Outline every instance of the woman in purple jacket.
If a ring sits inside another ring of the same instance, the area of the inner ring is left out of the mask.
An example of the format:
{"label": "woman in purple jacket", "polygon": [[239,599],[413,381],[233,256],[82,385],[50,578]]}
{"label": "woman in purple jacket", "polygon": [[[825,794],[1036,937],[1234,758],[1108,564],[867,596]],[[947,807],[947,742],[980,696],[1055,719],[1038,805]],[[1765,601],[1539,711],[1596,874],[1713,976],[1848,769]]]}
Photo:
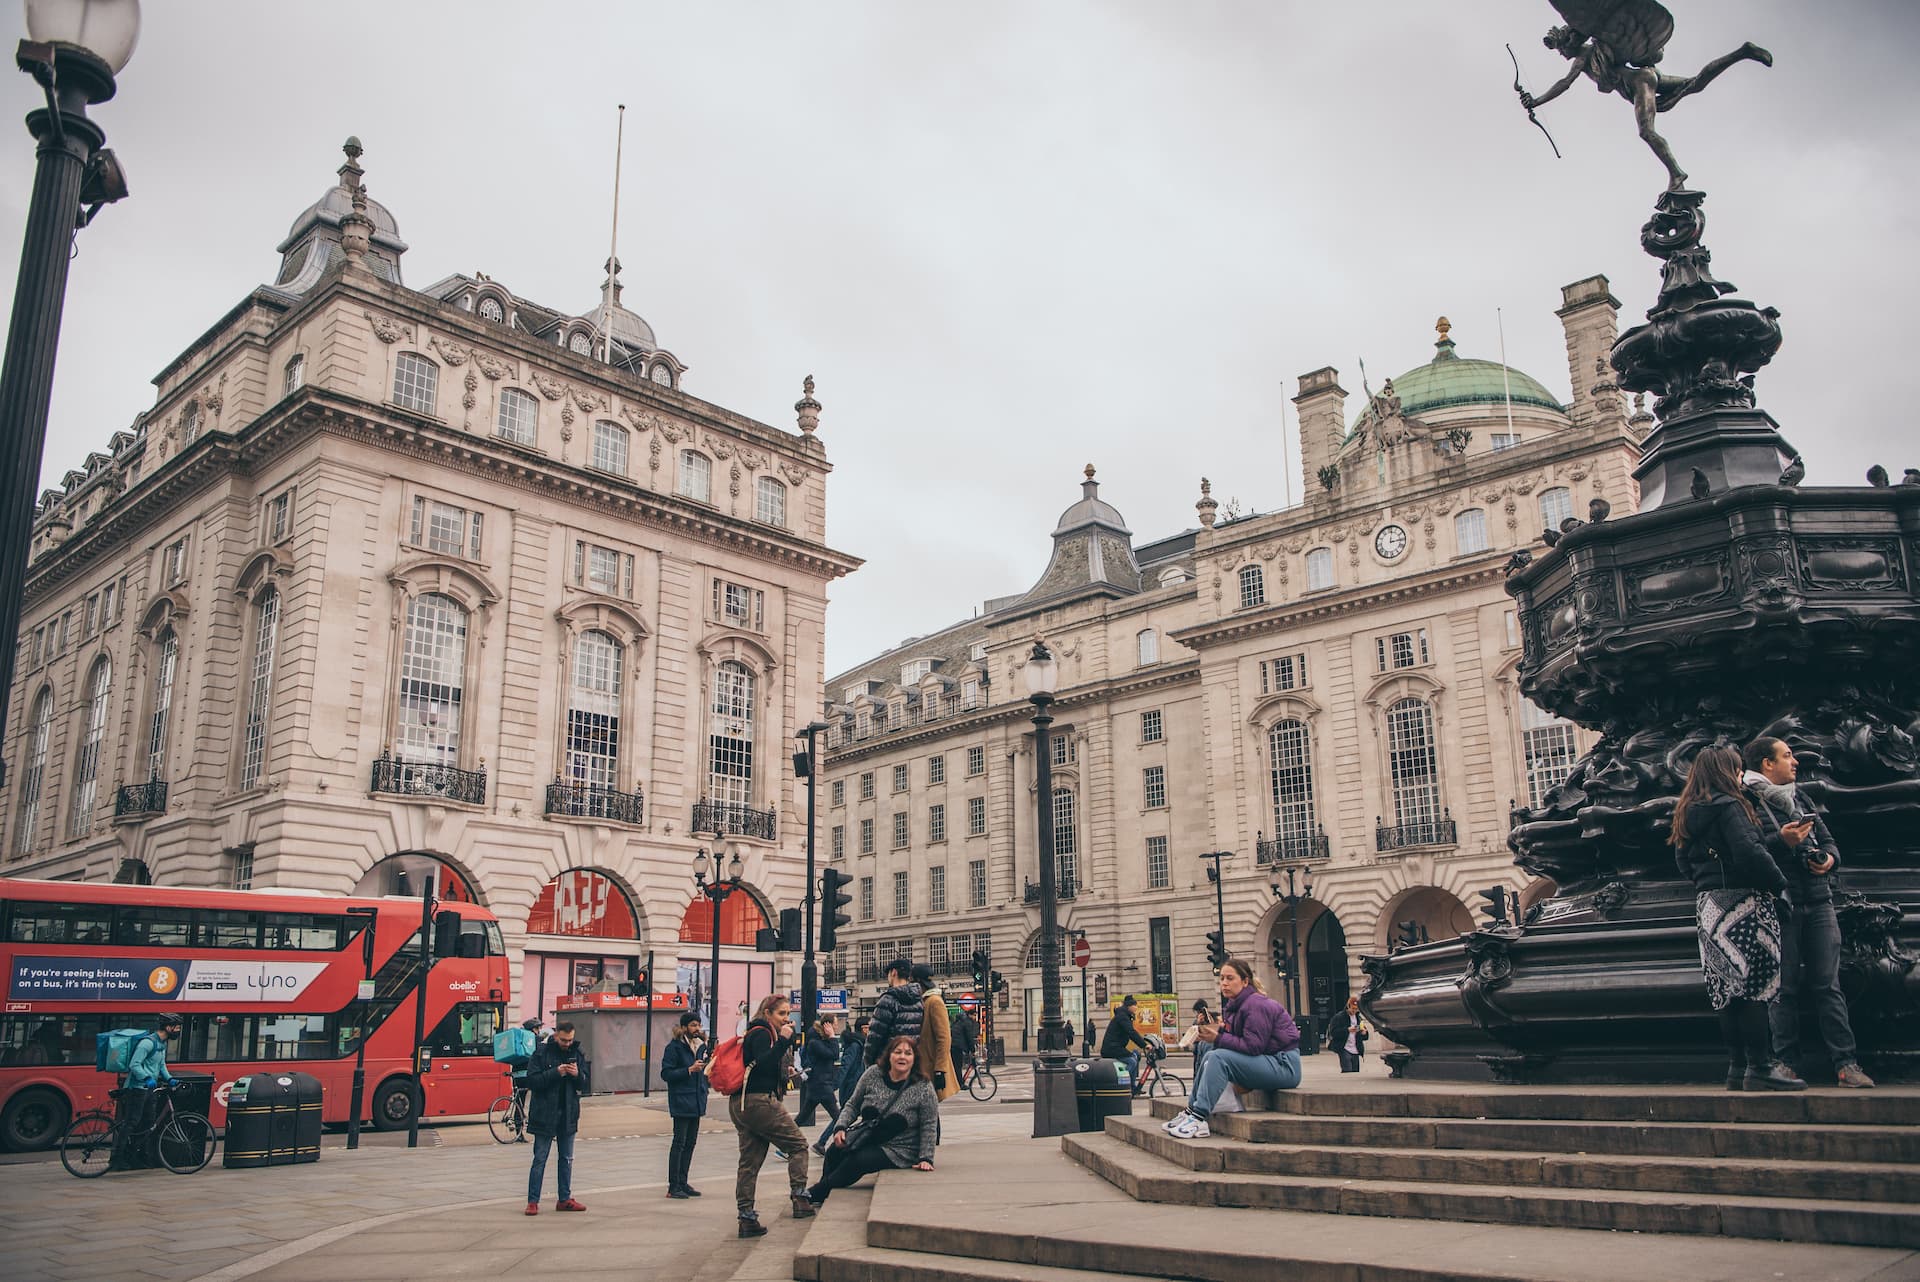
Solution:
{"label": "woman in purple jacket", "polygon": [[1219,971],[1219,990],[1224,1003],[1220,1021],[1201,1028],[1196,1035],[1213,1046],[1197,1076],[1188,1107],[1163,1127],[1177,1138],[1202,1138],[1210,1135],[1208,1116],[1216,1099],[1229,1083],[1244,1089],[1277,1090],[1297,1088],[1301,1078],[1298,1029],[1290,1015],[1279,1003],[1254,987],[1251,964],[1238,958],[1228,958]]}

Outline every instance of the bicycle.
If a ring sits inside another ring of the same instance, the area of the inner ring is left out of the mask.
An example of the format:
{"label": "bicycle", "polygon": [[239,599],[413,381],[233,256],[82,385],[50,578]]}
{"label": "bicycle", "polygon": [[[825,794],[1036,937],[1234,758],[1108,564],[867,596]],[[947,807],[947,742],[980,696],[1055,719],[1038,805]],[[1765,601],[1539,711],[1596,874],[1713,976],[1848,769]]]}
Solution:
{"label": "bicycle", "polygon": [[1180,1077],[1158,1067],[1164,1056],[1163,1052],[1151,1053],[1147,1056],[1142,1070],[1138,1093],[1148,1096],[1160,1095],[1184,1099],[1188,1094],[1186,1085]]}
{"label": "bicycle", "polygon": [[[74,1118],[60,1139],[61,1164],[77,1178],[97,1178],[113,1168],[115,1157],[143,1141],[151,1144],[153,1153],[167,1170],[177,1174],[197,1173],[211,1161],[216,1143],[213,1127],[205,1116],[175,1109],[174,1094],[185,1087],[177,1083],[165,1090],[152,1091],[160,1100],[158,1114],[151,1123],[137,1127],[130,1121],[105,1110],[88,1111]],[[118,1088],[109,1093],[126,1112],[133,1096],[150,1094],[141,1088]]]}
{"label": "bicycle", "polygon": [[958,1068],[959,1082],[976,1101],[985,1102],[991,1100],[997,1092],[997,1080],[989,1068],[976,1058],[965,1062]]}
{"label": "bicycle", "polygon": [[527,1092],[522,1089],[516,1089],[497,1099],[489,1107],[487,1114],[488,1125],[494,1139],[501,1144],[525,1142],[527,1133]]}

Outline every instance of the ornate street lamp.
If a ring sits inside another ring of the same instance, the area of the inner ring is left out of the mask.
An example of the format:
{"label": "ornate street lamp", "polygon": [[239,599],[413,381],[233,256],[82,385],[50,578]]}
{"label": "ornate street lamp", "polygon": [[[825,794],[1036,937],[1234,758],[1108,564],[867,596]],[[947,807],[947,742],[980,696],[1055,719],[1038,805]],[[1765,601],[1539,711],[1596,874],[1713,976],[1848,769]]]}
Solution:
{"label": "ornate street lamp", "polygon": [[1290,1011],[1302,1029],[1302,1054],[1312,1054],[1318,1049],[1311,1015],[1302,1010],[1302,970],[1298,926],[1298,907],[1300,903],[1312,900],[1312,866],[1308,864],[1275,864],[1269,875],[1270,888],[1275,897],[1288,905],[1290,962],[1287,978]]}
{"label": "ornate street lamp", "polygon": [[1035,1065],[1034,1134],[1037,1138],[1078,1131],[1078,1114],[1062,1019],[1059,968],[1061,946],[1058,922],[1058,891],[1054,844],[1050,730],[1053,719],[1049,711],[1058,686],[1058,664],[1044,640],[1036,642],[1022,671],[1028,698],[1034,707],[1037,809],[1037,852],[1039,865],[1042,1013],[1039,1028],[1039,1060]]}
{"label": "ornate street lamp", "polygon": [[711,1034],[717,1041],[719,1036],[718,1000],[721,922],[721,907],[725,900],[742,887],[743,864],[739,854],[733,855],[727,866],[727,876],[719,877],[719,861],[702,846],[693,860],[694,876],[697,890],[708,898],[712,907],[711,959],[709,1000],[710,1014],[709,1027],[715,1031]]}
{"label": "ornate street lamp", "polygon": [[47,106],[28,115],[26,124],[37,145],[37,161],[0,381],[0,639],[0,743],[5,741],[6,692],[12,682],[21,600],[29,557],[33,508],[40,475],[53,374],[74,233],[104,205],[127,196],[125,179],[111,152],[104,148],[104,133],[85,115],[88,106],[114,97],[114,78],[131,56],[139,31],[138,0],[26,0],[27,38],[18,44],[15,63],[42,86]]}

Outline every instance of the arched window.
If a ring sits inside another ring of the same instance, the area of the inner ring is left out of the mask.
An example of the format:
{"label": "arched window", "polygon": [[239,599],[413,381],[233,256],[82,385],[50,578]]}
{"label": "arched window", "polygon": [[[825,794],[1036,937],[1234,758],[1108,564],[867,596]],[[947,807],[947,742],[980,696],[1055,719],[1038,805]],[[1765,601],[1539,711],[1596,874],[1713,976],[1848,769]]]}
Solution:
{"label": "arched window", "polygon": [[1157,632],[1152,628],[1141,630],[1137,635],[1137,662],[1139,666],[1148,666],[1158,662]]}
{"label": "arched window", "polygon": [[304,354],[295,354],[286,364],[284,374],[283,395],[290,395],[300,389],[304,384]]}
{"label": "arched window", "polygon": [[1269,732],[1270,779],[1275,833],[1279,856],[1284,859],[1305,858],[1313,853],[1313,838],[1317,824],[1313,788],[1310,735],[1307,726],[1296,718],[1278,721]]}
{"label": "arched window", "polygon": [[1483,509],[1473,508],[1457,513],[1454,519],[1457,555],[1468,555],[1488,550],[1489,544],[1486,514]]}
{"label": "arched window", "polygon": [[782,527],[786,525],[787,488],[781,481],[769,476],[761,476],[758,480],[756,490],[756,519],[763,523]]}
{"label": "arched window", "polygon": [[1246,565],[1239,570],[1240,608],[1245,609],[1265,604],[1264,577],[1261,567],[1254,565]]}
{"label": "arched window", "polygon": [[503,323],[506,318],[504,306],[497,298],[490,296],[482,298],[478,305],[477,314],[481,320],[491,323]]}
{"label": "arched window", "polygon": [[714,801],[744,806],[753,804],[753,756],[756,677],[750,669],[736,660],[721,663],[714,672],[710,727],[709,797]]}
{"label": "arched window", "polygon": [[591,357],[593,349],[593,340],[586,331],[575,331],[568,340],[568,347],[573,353]]}
{"label": "arched window", "polygon": [[1062,895],[1071,895],[1077,888],[1077,805],[1074,792],[1068,787],[1055,787],[1053,794],[1053,840],[1056,868],[1056,881]]}
{"label": "arched window", "polygon": [[147,752],[147,781],[154,782],[164,780],[170,726],[170,715],[178,653],[178,639],[173,629],[168,629],[159,637],[155,662]]}
{"label": "arched window", "polygon": [[19,800],[15,843],[17,852],[24,855],[32,850],[37,836],[40,802],[53,714],[53,698],[50,690],[43,690],[35,702],[29,723],[26,765],[20,781]]}
{"label": "arched window", "polygon": [[674,374],[672,368],[663,361],[652,366],[650,373],[650,378],[653,383],[671,388],[674,384]]}
{"label": "arched window", "polygon": [[[1031,970],[1040,970],[1043,964],[1043,933],[1036,931],[1029,941],[1024,960],[1025,968]],[[1071,936],[1065,929],[1056,931],[1056,938],[1060,948],[1060,965],[1064,974],[1066,969],[1070,964],[1070,952]]]}
{"label": "arched window", "polygon": [[1307,585],[1307,591],[1321,590],[1333,587],[1335,582],[1333,554],[1330,548],[1323,548],[1308,550],[1305,560]]}
{"label": "arched window", "polygon": [[[1407,697],[1396,702],[1387,709],[1391,783],[1396,824],[1401,827],[1432,827],[1441,816],[1432,712],[1428,704],[1417,698]],[[1402,844],[1420,844],[1416,840]]]}
{"label": "arched window", "polygon": [[451,597],[427,592],[410,601],[405,624],[399,692],[399,722],[396,735],[396,754],[402,761],[458,767],[469,613]]}
{"label": "arched window", "polygon": [[434,362],[416,353],[402,352],[396,355],[392,399],[397,406],[425,414],[433,414],[437,404],[437,383],[438,367]]}
{"label": "arched window", "polygon": [[277,589],[270,586],[261,594],[255,608],[255,646],[252,659],[238,783],[243,788],[252,786],[259,781],[263,767],[270,709],[279,602]]}
{"label": "arched window", "polygon": [[629,434],[626,429],[611,421],[601,420],[593,424],[590,466],[597,470],[614,475],[627,476],[629,463]]}
{"label": "arched window", "polygon": [[103,655],[93,665],[89,673],[87,702],[81,741],[76,761],[69,824],[69,838],[84,837],[90,830],[97,791],[100,753],[109,706],[111,685],[111,662]]}
{"label": "arched window", "polygon": [[1544,528],[1559,531],[1563,522],[1573,516],[1572,492],[1566,487],[1554,487],[1541,492],[1539,499],[1540,512]]}
{"label": "arched window", "polygon": [[1537,808],[1543,805],[1547,795],[1565,779],[1578,756],[1574,724],[1540,707],[1531,700],[1522,698],[1521,723],[1530,807]]}
{"label": "arched window", "polygon": [[704,455],[696,451],[687,450],[681,452],[677,491],[678,495],[703,503],[710,503],[711,485],[711,461]]}
{"label": "arched window", "polygon": [[533,445],[536,436],[538,409],[536,399],[524,390],[516,388],[505,388],[500,391],[496,421],[496,433],[500,438],[522,445]]}
{"label": "arched window", "polygon": [[181,437],[183,445],[190,443],[198,437],[202,427],[202,413],[200,404],[196,398],[187,402],[181,414]]}
{"label": "arched window", "polygon": [[619,642],[607,632],[592,630],[579,634],[574,647],[566,751],[566,780],[573,785],[617,789],[623,654]]}

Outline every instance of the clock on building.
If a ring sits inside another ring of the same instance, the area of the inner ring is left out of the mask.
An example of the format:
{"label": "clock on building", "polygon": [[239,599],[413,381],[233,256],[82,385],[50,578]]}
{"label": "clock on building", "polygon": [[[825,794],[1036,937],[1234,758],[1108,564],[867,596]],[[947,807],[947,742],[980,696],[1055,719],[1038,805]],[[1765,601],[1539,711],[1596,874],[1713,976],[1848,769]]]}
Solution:
{"label": "clock on building", "polygon": [[1408,535],[1405,529],[1397,524],[1390,524],[1381,528],[1376,535],[1374,547],[1377,553],[1384,560],[1395,560],[1403,554],[1408,545]]}

